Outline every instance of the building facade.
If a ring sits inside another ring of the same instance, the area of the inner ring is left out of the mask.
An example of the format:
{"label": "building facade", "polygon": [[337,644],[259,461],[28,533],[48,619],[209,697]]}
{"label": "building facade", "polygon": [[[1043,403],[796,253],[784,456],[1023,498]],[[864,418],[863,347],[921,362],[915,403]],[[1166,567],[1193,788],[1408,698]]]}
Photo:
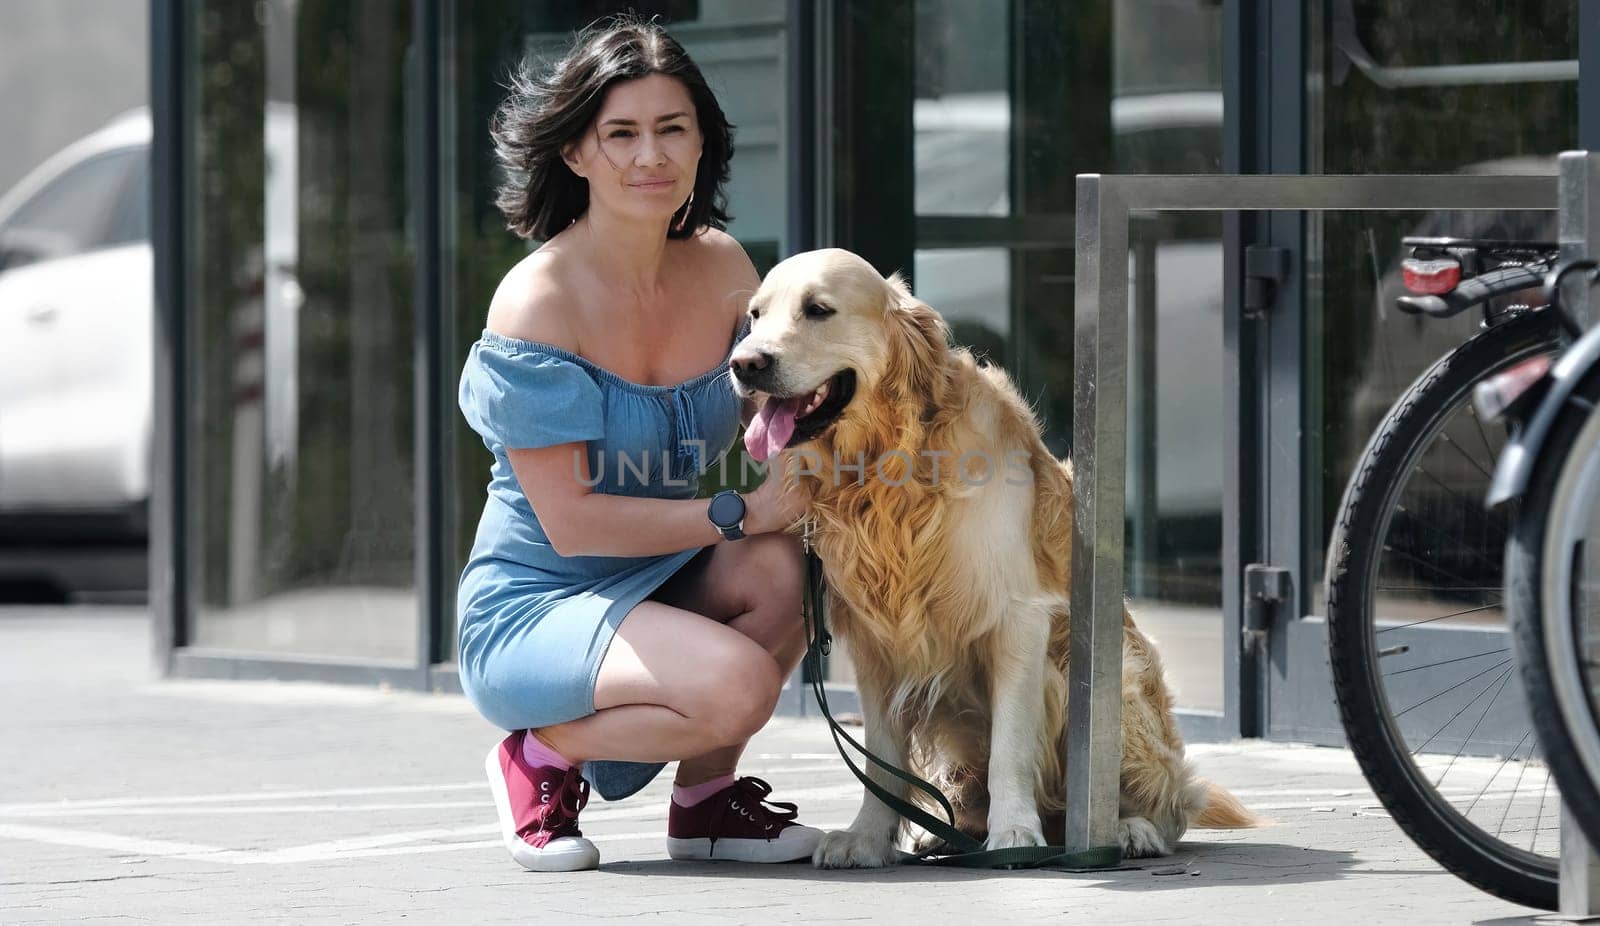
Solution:
{"label": "building facade", "polygon": [[[492,202],[496,177],[487,123],[518,60],[557,53],[576,28],[624,7],[661,18],[704,70],[736,129],[729,227],[761,269],[811,247],[843,246],[909,278],[917,295],[947,316],[957,340],[1006,367],[1035,406],[1053,451],[1071,453],[1075,177],[1082,173],[1552,173],[1558,151],[1600,144],[1600,2],[1457,0],[1422,7],[1397,0],[890,0],[875,3],[703,0],[634,3],[465,0],[152,0],[158,300],[157,484],[152,502],[151,595],[161,665],[177,675],[329,679],[453,690],[455,587],[483,502],[490,456],[455,410],[456,379],[500,276],[533,246],[507,232]],[[1417,372],[1472,329],[1473,318],[1422,322],[1390,310],[1405,234],[1554,238],[1553,213],[1246,213],[1142,216],[1132,230],[1126,581],[1135,614],[1162,644],[1190,736],[1341,740],[1320,648],[1324,549],[1342,487],[1377,419]],[[1257,652],[1241,637],[1243,568],[1260,562],[1288,569],[1294,591]],[[1265,305],[1244,306],[1245,248],[1282,247],[1288,270]],[[848,686],[848,659],[839,659],[831,680]]]}

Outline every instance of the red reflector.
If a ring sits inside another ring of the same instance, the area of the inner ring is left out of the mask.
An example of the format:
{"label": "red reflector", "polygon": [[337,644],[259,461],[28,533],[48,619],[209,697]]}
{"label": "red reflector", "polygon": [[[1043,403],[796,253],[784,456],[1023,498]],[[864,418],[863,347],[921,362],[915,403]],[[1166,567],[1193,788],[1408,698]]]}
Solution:
{"label": "red reflector", "polygon": [[1436,295],[1450,292],[1459,284],[1461,277],[1461,269],[1459,263],[1452,259],[1421,260],[1415,259],[1405,259],[1402,264],[1404,284],[1408,290],[1415,294]]}
{"label": "red reflector", "polygon": [[1485,420],[1495,420],[1519,398],[1546,376],[1554,361],[1551,355],[1539,355],[1522,362],[1501,373],[1481,382],[1474,387],[1474,402],[1480,417]]}

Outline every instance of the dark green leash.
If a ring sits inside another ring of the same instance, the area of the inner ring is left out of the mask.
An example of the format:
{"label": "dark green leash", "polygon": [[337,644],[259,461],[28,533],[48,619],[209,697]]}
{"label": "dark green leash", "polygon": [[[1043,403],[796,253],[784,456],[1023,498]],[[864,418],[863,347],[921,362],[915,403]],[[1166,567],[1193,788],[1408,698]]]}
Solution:
{"label": "dark green leash", "polygon": [[[830,653],[832,639],[826,625],[822,564],[807,540],[803,615],[807,626],[807,666],[811,687],[842,759],[870,793],[902,816],[944,843],[902,860],[906,863],[971,868],[1006,869],[1051,867],[1075,871],[1103,870],[1121,867],[1120,849],[1113,846],[1070,852],[1060,846],[1036,846],[990,850],[954,825],[955,814],[948,800],[934,785],[874,755],[843,728],[831,714],[823,681],[822,657]],[[945,812],[942,820],[920,807],[893,794],[873,780],[852,759],[845,747],[846,742],[877,767],[928,795]]]}

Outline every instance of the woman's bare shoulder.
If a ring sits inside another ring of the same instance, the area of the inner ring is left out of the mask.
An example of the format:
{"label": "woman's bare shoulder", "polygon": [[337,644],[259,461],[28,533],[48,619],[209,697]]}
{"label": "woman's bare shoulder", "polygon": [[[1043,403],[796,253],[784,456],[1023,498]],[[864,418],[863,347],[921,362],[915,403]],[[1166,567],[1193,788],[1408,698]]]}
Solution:
{"label": "woman's bare shoulder", "polygon": [[715,289],[722,291],[725,305],[736,318],[742,316],[751,297],[759,286],[761,278],[745,249],[734,237],[723,231],[708,227],[694,237],[703,259],[706,278]]}
{"label": "woman's bare shoulder", "polygon": [[719,265],[722,269],[739,272],[758,278],[754,266],[745,250],[738,240],[726,232],[715,228],[707,227],[697,234],[692,240],[706,259]]}
{"label": "woman's bare shoulder", "polygon": [[579,349],[576,327],[572,323],[574,308],[568,295],[570,288],[564,284],[561,262],[553,251],[541,250],[530,254],[510,269],[500,283],[491,301],[486,324],[489,330],[506,337],[549,344],[577,353]]}

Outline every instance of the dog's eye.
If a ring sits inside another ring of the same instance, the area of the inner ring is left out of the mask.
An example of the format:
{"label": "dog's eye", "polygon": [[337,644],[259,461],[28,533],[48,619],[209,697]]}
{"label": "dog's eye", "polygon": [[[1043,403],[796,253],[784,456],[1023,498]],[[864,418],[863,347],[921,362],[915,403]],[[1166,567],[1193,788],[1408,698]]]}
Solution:
{"label": "dog's eye", "polygon": [[760,311],[757,309],[752,309],[748,312],[752,321],[757,320],[760,315]]}
{"label": "dog's eye", "polygon": [[804,311],[807,318],[819,319],[828,317],[835,314],[835,310],[816,303],[808,303],[805,307]]}

